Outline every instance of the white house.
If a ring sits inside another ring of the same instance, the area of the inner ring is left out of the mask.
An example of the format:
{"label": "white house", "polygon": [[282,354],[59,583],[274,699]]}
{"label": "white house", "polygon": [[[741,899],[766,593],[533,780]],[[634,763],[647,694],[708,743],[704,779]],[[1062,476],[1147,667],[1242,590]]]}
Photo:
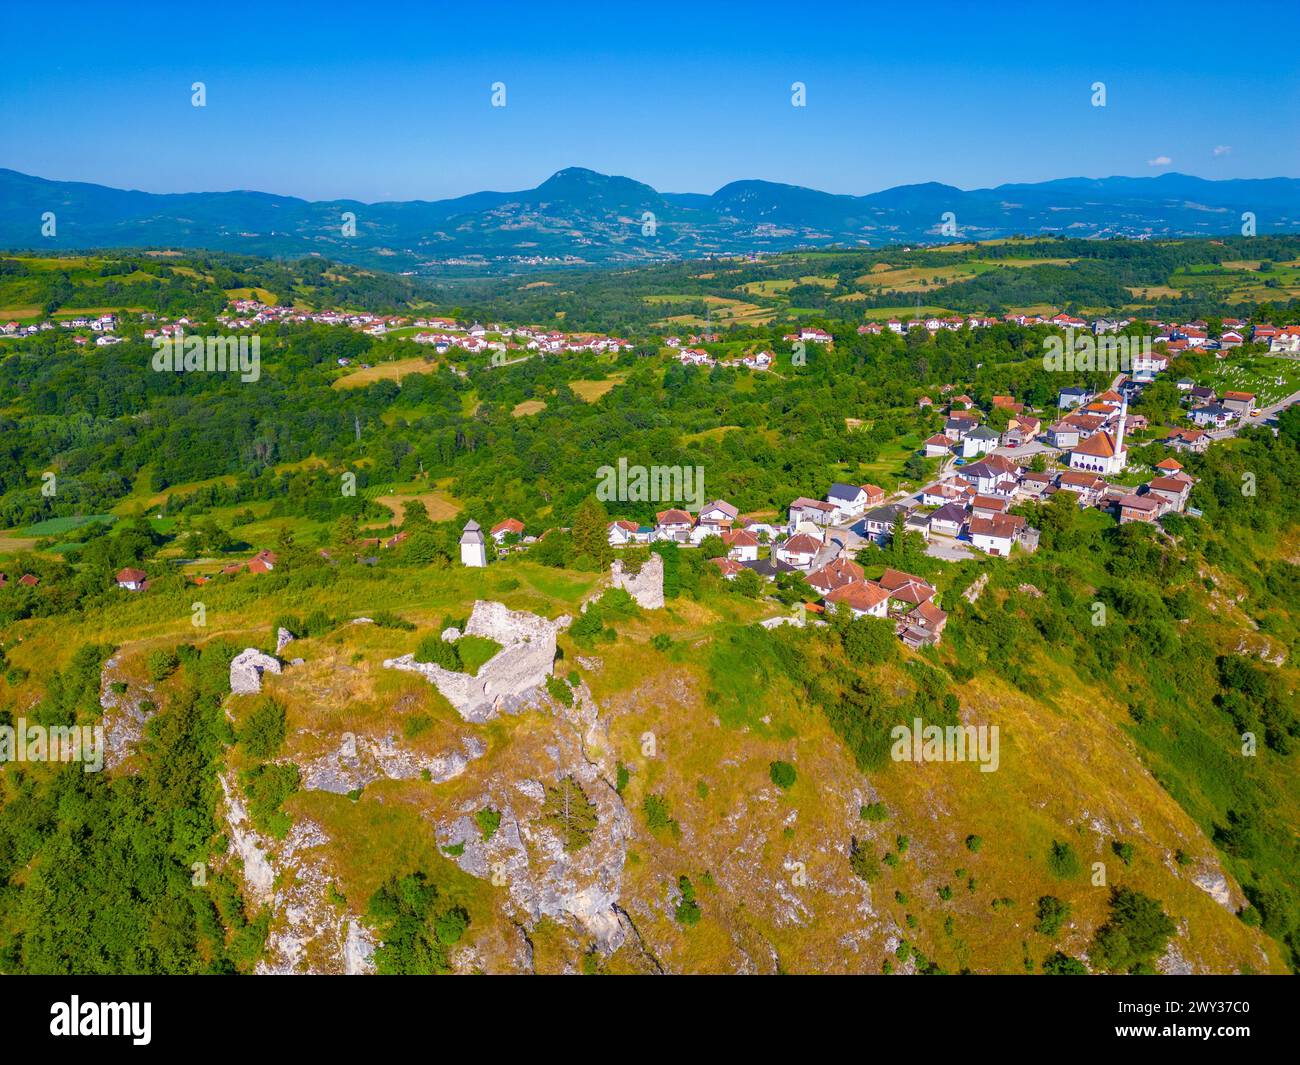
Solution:
{"label": "white house", "polygon": [[971,458],[984,454],[997,448],[1000,442],[1000,434],[984,426],[978,426],[965,435],[962,440],[962,457]]}
{"label": "white house", "polygon": [[677,542],[688,542],[695,521],[688,512],[678,509],[670,509],[656,514],[655,539],[660,540],[673,540]]}
{"label": "white house", "polygon": [[144,589],[147,583],[147,574],[140,570],[127,567],[117,573],[115,579],[118,587],[130,591],[139,591]]}
{"label": "white house", "polygon": [[1025,523],[1025,519],[1017,515],[996,515],[989,518],[972,517],[970,524],[970,538],[973,547],[988,554],[1005,557],[1010,555],[1012,547]]}
{"label": "white house", "polygon": [[798,569],[806,569],[811,566],[822,546],[821,542],[806,534],[800,532],[775,548],[775,554],[778,560]]}
{"label": "white house", "polygon": [[697,518],[699,524],[730,528],[738,516],[738,509],[732,505],[722,500],[717,500],[702,508],[699,512]]}
{"label": "white house", "polygon": [[945,434],[937,434],[924,441],[925,456],[928,458],[933,457],[946,456],[950,451],[952,442]]}
{"label": "white house", "polygon": [[1202,428],[1223,429],[1237,417],[1236,413],[1228,407],[1218,403],[1213,403],[1189,412],[1189,417],[1197,425]]}
{"label": "white house", "polygon": [[624,546],[631,543],[646,543],[650,541],[653,530],[649,527],[639,526],[634,522],[623,519],[619,519],[610,523],[608,530],[608,541],[611,546]]}
{"label": "white house", "polygon": [[792,529],[796,527],[801,521],[809,521],[818,525],[829,525],[833,523],[837,513],[837,509],[833,504],[800,496],[789,505],[789,522]]}
{"label": "white house", "polygon": [[855,517],[862,513],[868,501],[868,493],[859,486],[837,482],[832,484],[827,496],[827,502],[837,509],[841,520],[848,517]]}
{"label": "white house", "polygon": [[882,618],[887,616],[889,593],[873,581],[857,580],[842,585],[828,593],[825,597],[826,604],[847,607],[855,618],[867,616]]}
{"label": "white house", "polygon": [[728,548],[728,557],[738,562],[757,561],[759,544],[758,539],[752,532],[743,529],[724,532],[721,538]]}

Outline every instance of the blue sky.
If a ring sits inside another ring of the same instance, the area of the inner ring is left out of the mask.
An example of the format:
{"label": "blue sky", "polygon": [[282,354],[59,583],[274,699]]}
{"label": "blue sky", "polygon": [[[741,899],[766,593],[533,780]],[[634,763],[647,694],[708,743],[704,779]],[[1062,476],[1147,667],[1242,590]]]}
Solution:
{"label": "blue sky", "polygon": [[[1146,175],[1175,170],[1211,178],[1300,176],[1300,66],[1285,57],[1300,28],[1300,3],[997,4],[622,3],[515,4],[505,0],[452,4],[161,4],[114,5],[10,5],[5,17],[6,58],[0,66],[0,165],[41,176],[162,192],[252,189],[311,198],[436,199],[486,189],[528,189],[567,165],[626,175],[665,191],[711,192],[732,179],[762,178],[852,194],[931,179],[965,188],[1069,176]],[[505,82],[507,107],[490,106],[491,84]],[[794,81],[807,85],[807,107],[790,106]],[[189,103],[194,80],[207,86],[207,107]],[[1089,103],[1096,80],[1106,84],[1107,107]]]}

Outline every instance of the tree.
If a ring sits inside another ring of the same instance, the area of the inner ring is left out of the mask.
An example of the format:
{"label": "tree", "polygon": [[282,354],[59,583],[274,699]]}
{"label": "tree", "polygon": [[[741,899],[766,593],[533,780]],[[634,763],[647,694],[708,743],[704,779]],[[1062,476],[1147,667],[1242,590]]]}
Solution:
{"label": "tree", "polygon": [[725,556],[729,549],[718,534],[709,534],[700,542],[698,550],[706,560]]}
{"label": "tree", "polygon": [[249,756],[260,761],[273,757],[279,749],[286,735],[284,706],[270,697],[265,697],[249,714],[238,734],[238,742]]}
{"label": "tree", "polygon": [[787,762],[777,760],[770,763],[769,768],[770,779],[782,790],[787,790],[796,783],[797,775],[795,767]]}
{"label": "tree", "polygon": [[1089,957],[1094,966],[1113,972],[1139,974],[1153,971],[1152,961],[1163,952],[1168,941],[1178,928],[1164,912],[1160,902],[1139,892],[1124,887],[1112,890],[1110,918],[1097,932],[1089,951]]}
{"label": "tree", "polygon": [[357,539],[359,526],[357,516],[351,512],[346,512],[337,519],[335,526],[335,538],[338,543],[344,545],[352,543]]}
{"label": "tree", "polygon": [[571,852],[581,849],[589,843],[598,823],[598,811],[578,782],[571,774],[562,778],[556,784],[546,788],[541,818],[559,832],[564,850]]}
{"label": "tree", "polygon": [[449,905],[442,897],[438,888],[423,871],[403,877],[391,879],[371,897],[368,912],[382,939],[374,954],[377,971],[383,975],[431,975],[449,972],[447,949],[461,939],[471,922],[464,908]]}
{"label": "tree", "polygon": [[407,501],[403,506],[403,517],[402,528],[409,532],[430,528],[432,524],[424,501],[418,498]]}
{"label": "tree", "polygon": [[731,582],[735,591],[748,598],[757,598],[764,592],[764,580],[753,569],[743,569]]}
{"label": "tree", "polygon": [[898,658],[898,641],[895,635],[893,623],[885,619],[870,617],[862,617],[848,621],[841,633],[842,645],[850,661],[856,665],[862,665],[893,662]]}
{"label": "tree", "polygon": [[573,516],[572,537],[576,558],[588,560],[598,569],[603,570],[608,564],[612,552],[608,542],[609,516],[603,504],[593,497],[587,497],[578,507]]}
{"label": "tree", "polygon": [[1037,906],[1035,930],[1046,937],[1054,937],[1070,914],[1070,905],[1054,896],[1046,895],[1039,898]]}

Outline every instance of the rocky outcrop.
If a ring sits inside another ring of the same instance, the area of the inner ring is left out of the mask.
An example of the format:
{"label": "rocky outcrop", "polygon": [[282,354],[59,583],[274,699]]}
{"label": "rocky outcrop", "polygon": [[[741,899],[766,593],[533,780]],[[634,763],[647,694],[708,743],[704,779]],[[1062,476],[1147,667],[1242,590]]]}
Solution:
{"label": "rocky outcrop", "polygon": [[442,783],[461,775],[472,761],[483,756],[487,748],[483,740],[472,736],[464,738],[459,746],[432,757],[418,755],[400,746],[392,735],[375,739],[347,732],[343,734],[339,748],[300,766],[304,790],[324,791],[336,794],[347,794],[380,779],[404,780],[418,778],[427,772],[430,783]]}
{"label": "rocky outcrop", "polygon": [[261,691],[261,679],[264,672],[279,674],[282,666],[278,659],[254,648],[247,648],[233,659],[230,666],[230,686],[232,694],[253,694]]}
{"label": "rocky outcrop", "polygon": [[514,711],[529,703],[553,671],[557,633],[567,627],[571,620],[567,615],[554,621],[526,612],[511,611],[499,602],[476,601],[465,631],[467,635],[485,637],[501,644],[501,650],[480,668],[476,676],[449,670],[435,664],[417,662],[412,654],[384,661],[384,667],[420,673],[431,682],[467,721],[486,722],[503,710]]}
{"label": "rocky outcrop", "polygon": [[[620,904],[628,845],[635,831],[630,814],[599,763],[591,759],[587,746],[605,742],[602,721],[585,685],[581,685],[574,706],[556,706],[557,727],[534,754],[537,775],[514,780],[507,776],[490,779],[486,793],[464,803],[459,816],[438,826],[439,846],[458,849],[456,860],[463,871],[504,888],[513,918],[524,928],[534,928],[544,917],[581,930],[603,954],[613,953],[627,940],[637,941],[636,932]],[[557,829],[540,818],[548,789],[565,777],[572,777],[596,808],[597,821],[589,842],[577,849],[567,851]],[[499,829],[486,841],[472,813],[487,806],[501,813]]]}
{"label": "rocky outcrop", "polygon": [[263,836],[252,824],[232,772],[219,778],[225,798],[224,811],[231,856],[242,862],[244,883],[254,913],[267,906],[271,918],[270,933],[255,971],[259,974],[373,974],[374,936],[355,914],[339,906],[332,894],[337,882],[326,862],[325,848],[331,841],[322,828],[311,819],[296,819],[286,839],[279,841]]}
{"label": "rocky outcrop", "polygon": [[611,567],[611,587],[625,589],[643,609],[658,609],[663,607],[665,602],[663,587],[664,570],[662,556],[651,552],[649,559],[642,564],[638,572],[634,574],[627,571],[622,560],[615,560]]}
{"label": "rocky outcrop", "polygon": [[294,636],[287,628],[280,627],[277,632],[276,655],[281,655],[285,646],[294,640]]}
{"label": "rocky outcrop", "polygon": [[119,676],[120,656],[115,655],[106,660],[101,673],[100,702],[105,745],[104,766],[111,770],[120,765],[134,752],[148,721],[158,710],[151,700],[154,688],[148,684],[138,687],[129,686],[120,693],[113,688],[115,682],[120,687],[127,682]]}

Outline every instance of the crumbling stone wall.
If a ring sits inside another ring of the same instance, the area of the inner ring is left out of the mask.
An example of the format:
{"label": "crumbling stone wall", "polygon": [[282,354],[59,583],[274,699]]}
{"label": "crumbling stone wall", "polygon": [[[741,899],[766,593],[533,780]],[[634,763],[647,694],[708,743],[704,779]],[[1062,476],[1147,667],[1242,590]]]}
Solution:
{"label": "crumbling stone wall", "polygon": [[479,669],[477,676],[449,670],[432,663],[420,663],[410,654],[384,661],[384,667],[420,673],[433,684],[466,720],[481,722],[494,718],[501,709],[512,710],[525,703],[553,672],[557,633],[568,627],[571,618],[564,616],[554,621],[526,612],[511,611],[500,603],[476,600],[465,634],[489,638],[502,645],[502,649]]}
{"label": "crumbling stone wall", "polygon": [[654,609],[662,608],[665,602],[663,588],[664,569],[662,556],[652,552],[648,560],[642,564],[638,573],[634,574],[625,571],[622,560],[615,560],[611,567],[611,587],[625,589],[641,608]]}
{"label": "crumbling stone wall", "polygon": [[230,686],[233,694],[248,694],[260,692],[262,674],[267,671],[278,675],[281,671],[281,664],[279,660],[254,648],[247,648],[233,659],[230,666]]}

